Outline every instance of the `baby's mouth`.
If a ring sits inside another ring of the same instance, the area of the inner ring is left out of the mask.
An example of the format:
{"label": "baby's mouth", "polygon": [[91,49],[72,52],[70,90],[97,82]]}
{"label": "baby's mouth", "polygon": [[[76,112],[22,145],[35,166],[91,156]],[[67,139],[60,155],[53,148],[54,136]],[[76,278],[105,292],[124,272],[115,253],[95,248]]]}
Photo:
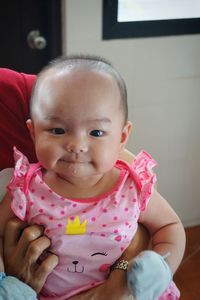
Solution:
{"label": "baby's mouth", "polygon": [[86,161],[76,159],[78,160],[61,159],[61,160],[61,161],[69,164],[80,164],[89,163]]}

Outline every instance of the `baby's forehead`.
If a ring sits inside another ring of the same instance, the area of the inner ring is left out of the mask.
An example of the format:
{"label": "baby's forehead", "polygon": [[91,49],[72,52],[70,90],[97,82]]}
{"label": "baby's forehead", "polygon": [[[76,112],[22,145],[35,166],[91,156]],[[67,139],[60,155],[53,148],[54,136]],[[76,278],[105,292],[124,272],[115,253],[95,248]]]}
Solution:
{"label": "baby's forehead", "polygon": [[108,73],[94,69],[90,69],[83,67],[73,68],[69,68],[61,69],[50,69],[44,72],[40,77],[36,86],[37,98],[41,98],[41,95],[53,93],[65,93],[67,94],[74,90],[75,91],[79,92],[79,88],[84,94],[91,94],[92,92],[97,93],[109,93],[110,99],[114,94],[117,102],[117,98],[121,98],[121,95],[119,87],[115,79]]}
{"label": "baby's forehead", "polygon": [[57,83],[57,80],[67,80],[72,79],[77,80],[81,79],[84,80],[92,77],[95,81],[95,77],[97,79],[100,77],[108,83],[115,82],[117,85],[117,83],[114,77],[110,73],[105,71],[101,69],[101,70],[94,68],[89,68],[85,66],[73,66],[69,65],[64,68],[61,69],[57,68],[52,68],[48,69],[42,73],[38,80],[38,84],[50,81],[53,83],[53,82]]}
{"label": "baby's forehead", "polygon": [[[37,105],[37,111],[41,105],[44,109],[49,108],[49,104],[54,108],[61,104],[66,105],[71,108],[72,103],[71,98],[77,103],[81,101],[86,104],[94,101],[94,105],[89,107],[95,108],[102,105],[102,108],[109,105],[115,105],[120,103],[120,93],[117,84],[112,77],[112,76],[104,72],[82,68],[74,69],[68,69],[62,70],[56,70],[50,69],[44,72],[39,79],[39,83],[36,92],[34,102],[35,111]],[[118,109],[120,107],[117,105]]]}

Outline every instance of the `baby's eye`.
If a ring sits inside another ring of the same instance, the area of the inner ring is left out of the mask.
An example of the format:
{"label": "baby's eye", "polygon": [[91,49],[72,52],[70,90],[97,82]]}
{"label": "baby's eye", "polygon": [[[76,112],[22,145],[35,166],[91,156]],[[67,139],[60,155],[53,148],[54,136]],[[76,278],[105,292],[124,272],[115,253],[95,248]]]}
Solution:
{"label": "baby's eye", "polygon": [[90,135],[96,137],[100,137],[104,135],[104,131],[100,130],[92,130],[90,133]]}
{"label": "baby's eye", "polygon": [[56,135],[60,135],[65,134],[65,130],[62,128],[53,128],[49,130],[52,134]]}

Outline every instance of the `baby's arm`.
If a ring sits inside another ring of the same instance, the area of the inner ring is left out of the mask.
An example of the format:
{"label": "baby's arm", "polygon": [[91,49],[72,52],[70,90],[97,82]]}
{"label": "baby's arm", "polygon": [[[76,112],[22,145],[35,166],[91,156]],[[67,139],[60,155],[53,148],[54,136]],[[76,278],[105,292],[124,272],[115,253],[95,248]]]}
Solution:
{"label": "baby's arm", "polygon": [[[182,259],[184,253],[185,245],[185,232],[182,224],[178,216],[163,197],[157,192],[155,187],[155,190],[151,200],[149,202],[145,211],[141,213],[139,220],[148,230],[152,239],[152,247],[154,251],[162,255],[166,255],[169,251],[170,255],[166,259],[170,266],[172,273],[174,273],[179,265]],[[131,164],[135,158],[133,154],[126,149],[125,149],[120,153],[120,158],[125,160]]]}
{"label": "baby's arm", "polygon": [[149,203],[145,211],[141,213],[139,221],[147,228],[152,238],[152,250],[163,256],[169,253],[169,255],[166,259],[170,267],[173,274],[178,267],[182,259],[184,253],[185,245],[185,232],[182,224],[178,216],[164,198],[155,190],[153,196]]}
{"label": "baby's arm", "polygon": [[151,300],[159,298],[162,293],[166,293],[171,295],[173,299],[179,299],[179,292],[176,287],[171,281],[174,273],[178,267],[183,257],[185,246],[185,234],[183,226],[179,218],[174,211],[161,195],[155,190],[152,198],[147,206],[146,211],[141,213],[139,220],[148,230],[151,236],[152,242],[152,250],[144,251],[139,254],[136,258],[131,261],[127,276],[128,285],[134,297],[138,300],[146,300],[147,298]]}

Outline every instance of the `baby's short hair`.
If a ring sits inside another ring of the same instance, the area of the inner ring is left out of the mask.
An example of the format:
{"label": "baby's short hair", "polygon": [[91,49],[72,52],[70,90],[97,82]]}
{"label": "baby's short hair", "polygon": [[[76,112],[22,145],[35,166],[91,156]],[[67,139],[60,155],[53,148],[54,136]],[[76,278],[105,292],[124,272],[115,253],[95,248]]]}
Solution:
{"label": "baby's short hair", "polygon": [[34,97],[35,91],[40,83],[40,79],[42,79],[43,75],[49,70],[61,71],[71,69],[71,70],[75,69],[84,68],[90,70],[94,70],[98,72],[102,72],[111,76],[116,82],[120,92],[121,100],[121,106],[124,117],[124,123],[126,123],[128,118],[127,90],[126,85],[123,79],[119,73],[112,65],[108,60],[99,56],[91,55],[73,55],[65,57],[63,56],[52,61],[46,66],[44,67],[38,75],[38,78],[32,94],[32,98]]}

